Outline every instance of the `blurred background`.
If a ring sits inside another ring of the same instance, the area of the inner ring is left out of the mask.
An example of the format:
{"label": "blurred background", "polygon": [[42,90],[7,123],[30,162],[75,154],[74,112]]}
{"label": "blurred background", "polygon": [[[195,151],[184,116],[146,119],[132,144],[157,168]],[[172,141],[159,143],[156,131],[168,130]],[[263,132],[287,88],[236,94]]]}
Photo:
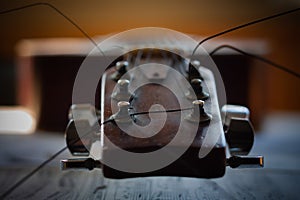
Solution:
{"label": "blurred background", "polygon": [[[66,145],[63,133],[68,121],[68,110],[71,103],[72,88],[78,68],[93,46],[82,33],[54,10],[46,6],[38,6],[0,15],[0,169],[0,180],[2,193],[27,174],[29,169],[37,166]],[[300,179],[300,145],[300,80],[287,73],[255,60],[246,57],[230,50],[217,53],[213,58],[221,73],[225,84],[228,103],[244,105],[251,109],[251,118],[257,133],[251,155],[265,155],[265,168],[256,170],[226,170],[226,174],[223,178],[206,180],[198,179],[175,179],[183,181],[169,192],[175,194],[179,190],[193,194],[204,193],[207,199],[222,199],[224,191],[232,197],[239,199],[297,199]],[[140,27],[162,27],[192,35],[195,39],[200,39],[244,23],[281,12],[300,7],[300,0],[255,0],[249,1],[233,0],[229,1],[213,0],[129,0],[125,1],[109,0],[70,1],[50,0],[45,2],[51,3],[80,26],[87,33],[97,41],[116,33]],[[299,73],[300,33],[300,13],[298,12],[248,27],[208,41],[203,45],[208,52],[220,45],[229,44],[248,52],[262,56]],[[83,193],[95,195],[95,191],[104,192],[108,190],[123,191],[128,196],[132,190],[143,188],[148,179],[127,180],[137,183],[135,188],[125,182],[105,180],[109,188],[102,187],[101,173],[95,172],[99,176],[88,176],[83,172],[78,177],[78,172],[71,173],[59,171],[59,160],[72,156],[66,151],[51,162],[56,171],[49,174],[46,167],[44,171],[25,183],[18,192],[14,193],[14,199],[24,199],[59,198],[57,190],[72,197],[72,193]],[[0,0],[0,12],[6,10],[39,2],[26,0]],[[160,194],[166,194],[170,198],[168,191],[162,191],[174,182],[170,179],[164,182],[156,178],[159,184],[155,183],[159,190],[151,190]],[[150,194],[146,186],[144,195]],[[138,192],[136,198],[142,198]],[[87,183],[93,184],[91,188]],[[92,189],[99,186],[100,189]]]}
{"label": "blurred background", "polygon": [[[8,126],[13,121],[18,124],[27,120],[32,126],[24,124],[23,129],[33,133],[36,121],[39,129],[62,132],[67,122],[67,113],[70,102],[71,89],[78,67],[92,46],[76,28],[56,12],[47,6],[39,6],[0,15],[0,41],[0,89],[1,93],[0,102],[2,113],[0,117],[0,127]],[[149,26],[168,28],[188,34],[204,37],[247,22],[256,19],[298,7],[300,3],[295,0],[281,1],[277,0],[231,1],[204,1],[194,0],[178,1],[174,0],[156,1],[148,1],[132,0],[128,1],[102,0],[85,1],[75,0],[73,1],[48,1],[77,23],[92,37],[101,38],[101,36],[116,33],[130,29]],[[298,119],[300,108],[299,79],[272,67],[233,53],[230,57],[215,57],[216,63],[224,75],[225,86],[229,96],[229,103],[243,104],[249,107],[252,112],[252,120],[256,128],[260,129],[267,120],[283,116],[286,120],[290,116]],[[233,44],[237,47],[260,55],[295,71],[300,72],[299,65],[299,54],[300,50],[299,41],[300,28],[299,24],[300,14],[295,13],[245,28],[225,35],[207,42],[210,50],[222,44]],[[39,1],[14,1],[0,1],[0,11],[34,3]],[[17,114],[20,118],[16,120]],[[10,132],[3,128],[5,132]]]}

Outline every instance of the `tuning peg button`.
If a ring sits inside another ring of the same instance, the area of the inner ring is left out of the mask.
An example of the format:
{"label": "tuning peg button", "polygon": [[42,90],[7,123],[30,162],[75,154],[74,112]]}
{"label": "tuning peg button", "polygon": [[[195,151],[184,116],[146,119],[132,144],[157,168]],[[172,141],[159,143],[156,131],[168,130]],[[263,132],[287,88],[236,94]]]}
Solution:
{"label": "tuning peg button", "polygon": [[233,156],[229,158],[228,158],[226,162],[228,167],[229,166],[232,168],[260,168],[264,166],[264,157],[262,156]]}
{"label": "tuning peg button", "polygon": [[77,169],[86,169],[91,170],[95,168],[101,168],[102,163],[98,160],[95,160],[91,158],[80,158],[76,159],[71,159],[61,160],[61,168],[62,170]]}

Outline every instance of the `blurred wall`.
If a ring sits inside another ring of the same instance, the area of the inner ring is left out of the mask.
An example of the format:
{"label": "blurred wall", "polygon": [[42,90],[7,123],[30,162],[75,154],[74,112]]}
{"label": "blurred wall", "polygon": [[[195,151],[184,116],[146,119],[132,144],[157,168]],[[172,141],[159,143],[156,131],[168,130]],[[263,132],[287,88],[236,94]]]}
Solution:
{"label": "blurred wall", "polygon": [[[183,32],[207,36],[231,27],[265,16],[295,8],[300,6],[299,1],[288,0],[284,1],[272,0],[234,1],[219,1],[213,0],[209,1],[191,0],[180,1],[172,0],[153,0],[149,1],[135,0],[130,1],[100,0],[84,1],[80,0],[66,1],[54,1],[47,1],[54,5],[77,23],[91,36],[118,32],[138,27],[155,26],[168,28]],[[0,15],[0,38],[1,42],[0,49],[0,58],[10,61],[13,68],[14,48],[15,44],[22,38],[51,37],[83,37],[79,31],[49,7],[40,6],[8,14]],[[299,24],[300,12],[286,16],[256,25],[222,36],[224,38],[257,38],[264,39],[269,43],[271,51],[266,57],[276,62],[286,66],[300,73],[299,58],[300,47],[299,42],[300,28]],[[251,98],[254,106],[263,107],[264,111],[269,112],[281,110],[294,111],[300,111],[299,80],[290,75],[265,65],[257,65],[253,74],[253,79],[264,79],[263,87],[260,82],[252,87]],[[0,10],[8,9],[39,1],[7,1],[0,2]],[[265,95],[259,104],[261,95]]]}

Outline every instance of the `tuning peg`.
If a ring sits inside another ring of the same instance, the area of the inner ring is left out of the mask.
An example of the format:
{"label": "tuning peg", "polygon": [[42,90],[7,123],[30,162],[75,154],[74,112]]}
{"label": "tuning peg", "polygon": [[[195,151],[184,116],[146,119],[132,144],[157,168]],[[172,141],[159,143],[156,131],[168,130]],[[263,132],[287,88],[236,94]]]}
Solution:
{"label": "tuning peg", "polygon": [[127,61],[121,61],[117,62],[115,66],[116,72],[111,75],[111,78],[116,81],[117,81],[127,72],[127,68],[129,64]]}
{"label": "tuning peg", "polygon": [[117,87],[115,92],[112,94],[112,98],[119,101],[130,101],[130,99],[133,95],[130,93],[128,88],[130,81],[125,79],[121,79],[119,80],[118,81],[116,87]]}
{"label": "tuning peg", "polygon": [[229,166],[232,168],[259,168],[264,166],[264,157],[262,156],[232,156],[226,160],[227,166]]}
{"label": "tuning peg", "polygon": [[101,162],[99,160],[95,160],[91,158],[81,158],[77,159],[71,159],[61,160],[61,168],[62,170],[75,169],[86,169],[91,170],[95,168],[101,168]]}
{"label": "tuning peg", "polygon": [[193,108],[192,112],[187,118],[187,120],[191,121],[191,122],[206,123],[210,121],[211,120],[211,116],[206,113],[204,109],[204,101],[200,100],[196,100],[192,102],[193,104]]}
{"label": "tuning peg", "polygon": [[201,79],[192,79],[191,82],[191,87],[186,95],[188,99],[195,99],[195,96],[192,94],[194,93],[196,94],[196,98],[200,100],[204,100],[208,99],[209,95],[209,94],[204,91],[203,92],[202,81]]}

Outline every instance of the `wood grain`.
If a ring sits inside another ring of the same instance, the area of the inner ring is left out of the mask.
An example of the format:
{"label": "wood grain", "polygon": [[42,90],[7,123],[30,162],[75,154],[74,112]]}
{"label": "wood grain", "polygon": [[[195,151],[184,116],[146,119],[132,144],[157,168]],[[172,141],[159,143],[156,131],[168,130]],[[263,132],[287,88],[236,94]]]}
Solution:
{"label": "wood grain", "polygon": [[[292,130],[291,119],[288,121],[289,126],[281,121],[272,120],[276,125],[270,124],[271,127],[281,132],[277,126],[281,126],[286,128],[284,134],[268,134],[275,133],[274,130],[267,131],[263,134],[257,135],[254,146],[251,152],[252,155],[265,155],[265,168],[261,169],[234,169],[227,168],[225,176],[217,179],[205,179],[170,177],[158,177],[136,178],[119,180],[107,179],[103,178],[101,170],[89,171],[60,171],[59,166],[59,159],[69,158],[70,154],[66,152],[53,161],[12,193],[7,199],[109,199],[131,199],[174,200],[221,199],[299,199],[300,179],[300,161],[299,157],[300,149],[299,143],[300,141],[299,128]],[[0,194],[2,194],[17,181],[64,145],[64,139],[62,135],[46,134],[36,134],[32,135],[20,136],[14,135],[0,135],[0,142],[1,149],[0,154]]]}
{"label": "wood grain", "polygon": [[[300,171],[296,170],[278,170],[266,169],[258,170],[254,169],[234,170],[227,170],[227,174],[223,178],[215,179],[182,178],[178,177],[155,177],[126,179],[122,180],[104,179],[100,170],[92,171],[61,171],[55,167],[48,167],[42,170],[31,179],[11,194],[8,199],[110,199],[114,199],[118,200],[125,199],[131,199],[140,200],[144,199],[167,200],[183,200],[206,199],[210,200],[215,199],[297,199],[299,186],[300,175]],[[0,173],[1,194],[14,182],[27,173],[29,169],[13,169],[3,168]]]}

